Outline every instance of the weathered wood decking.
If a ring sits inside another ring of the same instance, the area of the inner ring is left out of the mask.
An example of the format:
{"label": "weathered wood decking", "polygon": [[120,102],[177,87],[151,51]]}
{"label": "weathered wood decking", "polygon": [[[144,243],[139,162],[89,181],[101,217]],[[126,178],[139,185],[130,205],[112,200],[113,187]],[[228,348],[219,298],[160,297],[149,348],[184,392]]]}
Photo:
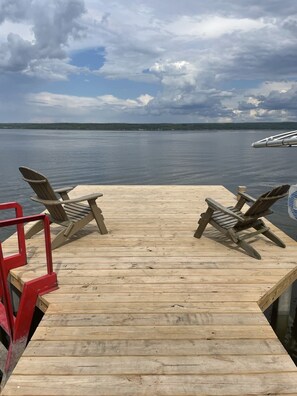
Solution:
{"label": "weathered wood decking", "polygon": [[[234,196],[221,186],[78,186],[72,195],[100,191],[105,195],[98,203],[102,208],[109,234],[99,236],[95,224],[85,228],[75,240],[53,252],[54,266],[59,282],[60,289],[41,298],[40,307],[49,306],[43,319],[3,391],[4,396],[47,395],[93,395],[152,395],[297,395],[297,369],[274,334],[260,308],[264,309],[285,290],[288,285],[297,278],[297,244],[274,227],[274,231],[285,240],[288,248],[282,249],[260,236],[254,244],[262,255],[262,261],[255,260],[221,237],[210,226],[199,241],[193,237],[199,215],[206,207],[204,200],[207,195],[228,204],[234,204]],[[28,241],[30,258],[28,267],[14,273],[14,284],[40,273],[44,263],[41,257],[42,238],[37,236]],[[12,238],[5,244],[10,249]]]}

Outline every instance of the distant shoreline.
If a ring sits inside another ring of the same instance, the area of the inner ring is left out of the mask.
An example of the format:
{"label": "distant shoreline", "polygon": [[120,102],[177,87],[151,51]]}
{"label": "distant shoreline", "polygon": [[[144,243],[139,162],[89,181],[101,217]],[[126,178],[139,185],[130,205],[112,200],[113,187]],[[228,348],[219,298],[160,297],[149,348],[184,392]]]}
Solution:
{"label": "distant shoreline", "polygon": [[0,129],[33,129],[56,130],[101,130],[124,131],[157,131],[180,130],[248,130],[252,129],[261,130],[292,130],[297,129],[297,122],[251,122],[247,123],[143,123],[145,124],[139,123],[0,123]]}

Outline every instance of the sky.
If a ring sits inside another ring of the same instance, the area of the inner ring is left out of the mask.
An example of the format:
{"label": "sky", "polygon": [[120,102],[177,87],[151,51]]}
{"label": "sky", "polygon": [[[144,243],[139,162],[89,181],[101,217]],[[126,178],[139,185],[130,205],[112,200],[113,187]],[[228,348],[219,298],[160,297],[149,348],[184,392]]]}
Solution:
{"label": "sky", "polygon": [[297,121],[297,13],[296,0],[132,0],[0,0],[0,122],[157,122],[254,122]]}

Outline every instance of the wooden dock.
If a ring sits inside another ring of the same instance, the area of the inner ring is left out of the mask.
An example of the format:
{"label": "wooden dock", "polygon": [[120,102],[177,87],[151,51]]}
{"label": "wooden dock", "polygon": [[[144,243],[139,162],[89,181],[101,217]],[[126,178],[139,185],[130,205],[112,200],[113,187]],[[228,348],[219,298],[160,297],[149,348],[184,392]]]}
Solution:
{"label": "wooden dock", "polygon": [[[78,186],[71,196],[100,191],[105,195],[98,202],[103,211],[109,234],[99,235],[93,223],[86,227],[74,240],[53,252],[54,268],[58,275],[59,289],[41,298],[39,305],[46,313],[4,389],[1,395],[26,396],[87,396],[121,396],[250,395],[297,395],[297,369],[278,340],[262,312],[297,278],[297,244],[274,226],[271,228],[288,244],[286,249],[279,248],[261,235],[253,244],[263,256],[261,261],[255,260],[217,234],[210,226],[200,240],[193,238],[199,215],[206,207],[204,199],[209,196],[226,204],[234,204],[235,197],[222,186]],[[20,288],[23,281],[44,273],[43,241],[39,235],[28,241],[29,265],[13,273],[12,282]],[[5,249],[11,249],[14,242],[14,236],[5,243]]]}

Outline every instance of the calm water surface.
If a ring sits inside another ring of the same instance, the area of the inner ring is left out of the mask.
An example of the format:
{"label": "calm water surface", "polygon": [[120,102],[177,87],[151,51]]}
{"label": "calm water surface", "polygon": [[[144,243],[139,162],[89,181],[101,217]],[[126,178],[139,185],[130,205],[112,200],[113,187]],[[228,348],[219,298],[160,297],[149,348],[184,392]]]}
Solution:
{"label": "calm water surface", "polygon": [[[257,195],[279,184],[297,184],[297,148],[288,149],[284,148],[256,149],[250,147],[253,142],[278,132],[256,130],[244,131],[139,131],[135,132],[101,131],[78,131],[16,130],[0,130],[0,167],[1,171],[0,202],[17,201],[24,205],[25,215],[39,212],[41,207],[30,201],[31,190],[21,179],[18,167],[24,165],[40,171],[49,177],[55,186],[86,184],[164,184],[223,185],[235,193],[238,185],[246,185],[250,194]],[[297,223],[288,217],[286,201],[282,200],[274,206],[274,213],[269,219],[293,238],[297,239]],[[286,336],[292,345],[292,330],[296,307],[297,294],[295,286],[294,292],[290,327]],[[294,329],[297,333],[297,322]],[[297,339],[297,334],[293,338]]]}

